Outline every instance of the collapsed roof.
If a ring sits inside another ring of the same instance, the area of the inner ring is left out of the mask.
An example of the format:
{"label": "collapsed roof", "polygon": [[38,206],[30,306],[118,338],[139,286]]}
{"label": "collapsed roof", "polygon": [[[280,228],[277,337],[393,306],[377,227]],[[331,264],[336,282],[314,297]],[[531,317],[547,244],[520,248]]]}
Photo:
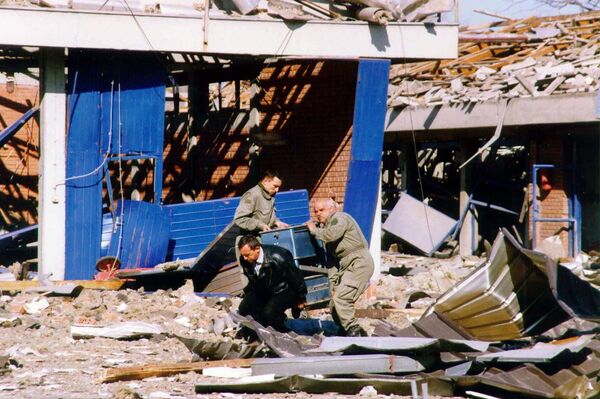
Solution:
{"label": "collapsed roof", "polygon": [[594,92],[598,90],[600,75],[600,11],[581,14],[542,18],[533,16],[518,20],[506,19],[481,25],[461,27],[459,37],[460,42],[458,59],[401,64],[391,67],[389,95],[389,107],[422,106],[474,103],[524,97],[542,97],[560,94]]}

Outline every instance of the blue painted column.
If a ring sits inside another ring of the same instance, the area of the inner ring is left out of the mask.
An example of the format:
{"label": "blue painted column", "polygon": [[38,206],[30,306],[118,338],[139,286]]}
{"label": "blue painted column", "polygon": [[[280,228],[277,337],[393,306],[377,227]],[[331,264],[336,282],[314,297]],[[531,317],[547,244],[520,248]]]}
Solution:
{"label": "blue painted column", "polygon": [[383,144],[385,119],[387,108],[387,94],[390,65],[390,60],[360,60],[358,69],[352,137],[351,154],[347,183],[344,200],[344,211],[352,215],[360,226],[366,238],[370,242],[377,204],[380,182],[381,159]]}
{"label": "blue painted column", "polygon": [[160,198],[162,187],[162,157],[164,134],[165,90],[166,72],[157,55],[147,53],[89,50],[70,50],[68,65],[69,69],[66,204],[66,279],[91,279],[95,273],[95,263],[100,256],[102,207],[103,164],[116,156],[126,155],[155,159],[157,181],[155,185],[156,199]]}
{"label": "blue painted column", "polygon": [[96,170],[101,162],[101,126],[100,119],[101,115],[100,98],[101,89],[100,78],[101,71],[97,59],[89,54],[74,51],[69,53],[68,66],[68,114],[66,182],[66,254],[65,279],[72,280],[93,278],[95,261],[100,257],[102,197],[102,168]]}

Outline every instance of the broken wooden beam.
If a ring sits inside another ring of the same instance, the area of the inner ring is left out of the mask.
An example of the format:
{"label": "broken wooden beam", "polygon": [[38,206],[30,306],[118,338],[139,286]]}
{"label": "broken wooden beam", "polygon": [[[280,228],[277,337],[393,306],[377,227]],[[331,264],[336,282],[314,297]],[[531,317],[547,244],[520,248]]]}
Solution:
{"label": "broken wooden beam", "polygon": [[486,33],[482,34],[470,33],[459,33],[459,43],[494,43],[498,42],[507,43],[514,43],[527,42],[530,38],[526,35],[521,34],[503,33]]}
{"label": "broken wooden beam", "polygon": [[515,74],[514,76],[521,84],[527,91],[530,94],[534,97],[538,97],[540,94],[532,83],[525,77],[519,74]]}
{"label": "broken wooden beam", "polygon": [[187,363],[169,363],[149,364],[138,366],[108,369],[99,383],[108,383],[120,381],[124,381],[139,380],[151,377],[161,377],[170,376],[182,373],[192,372],[199,372],[206,368],[217,367],[249,367],[254,363],[255,359],[233,359],[229,360],[205,361]]}

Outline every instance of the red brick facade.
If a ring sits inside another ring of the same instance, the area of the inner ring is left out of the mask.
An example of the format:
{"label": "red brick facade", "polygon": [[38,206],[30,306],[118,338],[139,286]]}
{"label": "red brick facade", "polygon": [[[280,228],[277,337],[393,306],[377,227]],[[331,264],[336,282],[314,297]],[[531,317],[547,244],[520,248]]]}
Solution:
{"label": "red brick facade", "polygon": [[[350,152],[355,88],[357,72],[357,63],[340,61],[303,61],[299,62],[280,62],[265,67],[259,77],[256,103],[260,112],[259,134],[267,139],[261,149],[258,162],[260,169],[271,169],[279,171],[284,179],[283,190],[296,189],[307,189],[311,197],[332,196],[343,202]],[[256,182],[249,177],[249,130],[246,124],[237,124],[232,121],[246,120],[248,111],[222,110],[219,115],[211,115],[201,131],[188,136],[188,124],[182,120],[170,120],[165,139],[165,184],[163,196],[167,202],[180,202],[182,198],[201,200],[241,195],[247,189]],[[266,144],[274,136],[279,140],[278,146]]]}
{"label": "red brick facade", "polygon": [[357,70],[357,62],[329,61],[327,62],[307,62],[299,64],[291,64],[281,63],[264,69],[261,75],[262,94],[260,98],[261,120],[261,130],[267,134],[279,134],[287,141],[284,146],[264,147],[260,166],[279,170],[285,178],[285,189],[307,189],[311,197],[335,197],[339,202],[343,201],[350,157],[353,115]]}
{"label": "red brick facade", "polygon": [[[26,125],[22,126],[9,142],[0,149],[0,228],[10,230],[18,226],[28,225],[37,222],[38,174],[39,150],[39,127],[36,119],[32,118]],[[0,132],[13,123],[27,111],[39,102],[39,90],[37,86],[15,85],[13,93],[7,92],[5,84],[0,84]]]}
{"label": "red brick facade", "polygon": [[[338,202],[343,200],[350,156],[355,89],[358,63],[351,61],[297,61],[275,63],[263,68],[258,80],[259,89],[256,100],[260,114],[259,132],[265,137],[278,137],[283,139],[279,145],[264,145],[261,149],[258,162],[259,168],[279,170],[284,179],[283,190],[296,189],[307,189],[312,197],[333,196]],[[250,176],[248,110],[227,109],[210,114],[207,122],[190,135],[188,114],[175,115],[167,113],[164,156],[163,197],[166,203],[220,198],[240,195],[255,182]],[[5,226],[35,223],[37,216],[37,183],[39,152],[39,126],[33,121],[22,128],[15,138],[0,151],[2,169],[0,223]],[[17,86],[14,93],[7,93],[4,86],[0,84],[0,128],[6,127],[38,101],[38,87]],[[124,165],[127,198],[132,195],[132,182],[138,187],[139,197],[148,200],[152,198],[152,172],[143,161],[139,166],[129,162]],[[118,189],[113,178],[113,189]]]}
{"label": "red brick facade", "polygon": [[[537,201],[538,207],[541,211],[539,216],[546,218],[567,218],[569,210],[568,207],[568,190],[566,178],[568,171],[560,168],[556,168],[545,172],[548,181],[551,186],[551,190],[544,190],[541,183],[541,178],[538,176],[537,189]],[[565,144],[563,140],[559,138],[545,138],[542,140],[533,140],[530,145],[531,151],[531,158],[530,171],[533,163],[544,164],[564,165],[566,156],[565,151]],[[568,247],[568,224],[560,222],[538,222],[536,226],[536,237],[532,237],[532,242],[536,242],[536,247],[543,240],[548,237],[559,234],[566,254]],[[530,202],[532,199],[532,185],[530,182],[529,187],[529,194]],[[530,223],[533,216],[533,205],[530,208]],[[532,222],[530,224],[530,235],[533,234]]]}

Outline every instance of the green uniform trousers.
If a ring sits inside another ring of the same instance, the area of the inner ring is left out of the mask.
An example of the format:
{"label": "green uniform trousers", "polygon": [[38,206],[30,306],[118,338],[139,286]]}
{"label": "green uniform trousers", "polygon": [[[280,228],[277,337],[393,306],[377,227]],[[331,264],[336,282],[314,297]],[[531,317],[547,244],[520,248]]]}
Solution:
{"label": "green uniform trousers", "polygon": [[346,332],[350,328],[358,324],[355,314],[355,303],[366,289],[374,270],[374,264],[369,252],[365,248],[351,253],[339,260],[339,267],[332,267],[328,270],[329,282],[331,294],[330,308],[335,322],[342,326]]}

